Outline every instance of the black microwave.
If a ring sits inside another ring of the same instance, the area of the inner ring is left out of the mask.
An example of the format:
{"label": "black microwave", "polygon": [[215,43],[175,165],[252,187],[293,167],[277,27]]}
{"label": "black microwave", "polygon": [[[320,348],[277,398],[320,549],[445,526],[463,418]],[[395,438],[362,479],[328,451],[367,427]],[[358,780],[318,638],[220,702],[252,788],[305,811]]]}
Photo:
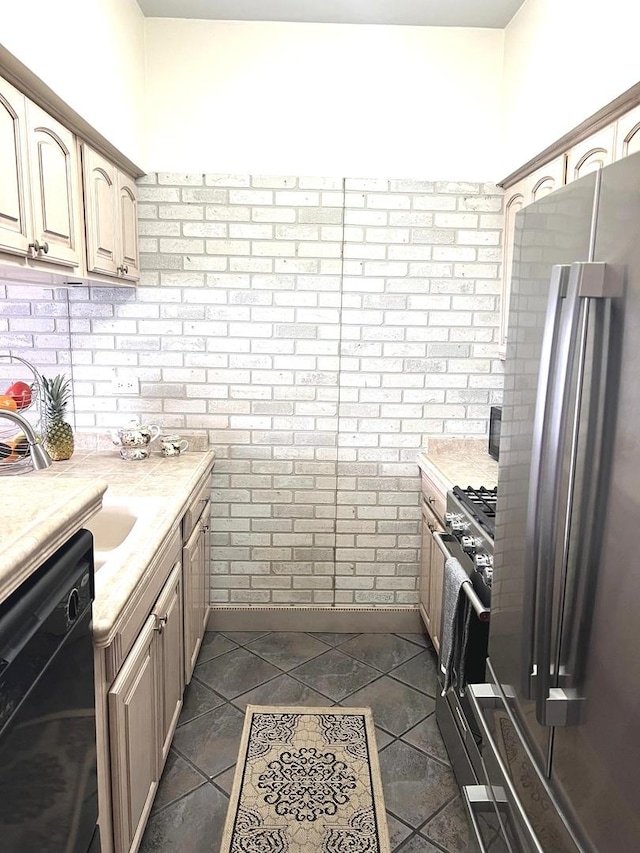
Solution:
{"label": "black microwave", "polygon": [[502,407],[492,406],[490,409],[489,430],[488,453],[495,460],[499,460]]}

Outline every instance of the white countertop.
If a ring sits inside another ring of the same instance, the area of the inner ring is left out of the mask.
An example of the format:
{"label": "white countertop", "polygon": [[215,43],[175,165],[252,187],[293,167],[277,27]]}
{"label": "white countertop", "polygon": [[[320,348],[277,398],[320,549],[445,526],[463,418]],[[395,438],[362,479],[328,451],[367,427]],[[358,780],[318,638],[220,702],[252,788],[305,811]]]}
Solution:
{"label": "white countertop", "polygon": [[161,543],[170,532],[179,525],[192,491],[215,462],[214,451],[184,453],[177,457],[164,458],[156,454],[143,461],[124,462],[115,451],[94,452],[76,452],[70,460],[56,463],[44,471],[0,478],[0,510],[3,520],[0,538],[0,601],[7,597],[46,559],[93,515],[100,510],[102,498],[110,502],[115,498],[154,498],[153,526],[145,525],[143,530],[132,532],[114,559],[106,562],[96,571],[96,598],[93,611],[94,638],[98,644],[106,644],[123,609]]}
{"label": "white countertop", "polygon": [[445,493],[456,485],[463,487],[467,486],[492,488],[497,485],[498,475],[498,463],[487,453],[487,443],[485,439],[430,439],[427,446],[418,456],[418,466],[439,483]]}

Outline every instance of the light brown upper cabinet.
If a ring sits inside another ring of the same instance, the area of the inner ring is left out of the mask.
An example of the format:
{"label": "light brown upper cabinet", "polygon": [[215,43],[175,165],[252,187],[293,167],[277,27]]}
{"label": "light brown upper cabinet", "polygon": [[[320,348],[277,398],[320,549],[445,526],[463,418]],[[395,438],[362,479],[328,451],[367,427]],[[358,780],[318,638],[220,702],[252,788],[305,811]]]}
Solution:
{"label": "light brown upper cabinet", "polygon": [[30,218],[29,203],[27,189],[26,127],[25,98],[0,77],[0,251],[24,257],[29,253],[30,227],[28,223]]}
{"label": "light brown upper cabinet", "polygon": [[615,153],[615,125],[612,124],[593,134],[570,149],[567,154],[566,184],[570,183],[613,162]]}
{"label": "light brown upper cabinet", "polygon": [[515,216],[525,206],[552,192],[564,184],[566,161],[565,155],[561,155],[533,172],[521,181],[509,188],[505,196],[504,235],[499,343],[499,355],[504,358],[506,353],[507,334],[515,233]]}
{"label": "light brown upper cabinet", "polygon": [[0,251],[13,256],[14,263],[20,259],[22,266],[36,269],[53,268],[76,270],[81,264],[80,196],[79,192],[77,151],[74,135],[2,79],[0,82]]}
{"label": "light brown upper cabinet", "polygon": [[137,229],[136,187],[134,181],[85,144],[82,151],[83,177],[85,197],[85,218],[87,253],[87,272],[134,281],[139,280],[139,267]]}
{"label": "light brown upper cabinet", "polygon": [[615,159],[617,160],[640,151],[640,105],[631,110],[617,121],[616,126],[616,144],[615,148],[616,154]]}

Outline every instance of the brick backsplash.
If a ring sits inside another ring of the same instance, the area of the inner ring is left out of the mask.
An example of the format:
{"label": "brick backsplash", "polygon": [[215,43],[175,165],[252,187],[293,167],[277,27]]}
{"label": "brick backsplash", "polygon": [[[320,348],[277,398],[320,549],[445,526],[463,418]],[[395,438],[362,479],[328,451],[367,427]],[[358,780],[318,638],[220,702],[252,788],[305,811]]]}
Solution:
{"label": "brick backsplash", "polygon": [[[211,599],[214,604],[415,606],[420,539],[419,481],[415,456],[428,437],[485,437],[489,406],[500,399],[503,369],[497,353],[503,194],[494,185],[477,183],[158,173],[139,180],[139,216],[142,277],[138,289],[73,287],[68,294],[77,427],[101,432],[134,413],[186,434],[206,433],[218,456],[214,474]],[[110,391],[114,373],[139,377],[141,396],[115,399]],[[11,313],[1,320],[8,336],[33,333],[13,321]]]}

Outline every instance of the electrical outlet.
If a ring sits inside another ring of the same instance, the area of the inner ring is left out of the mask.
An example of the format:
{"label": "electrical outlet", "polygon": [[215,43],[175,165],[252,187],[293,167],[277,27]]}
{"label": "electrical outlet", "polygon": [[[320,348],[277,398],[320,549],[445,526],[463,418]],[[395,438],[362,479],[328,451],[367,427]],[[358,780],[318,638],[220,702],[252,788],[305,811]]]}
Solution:
{"label": "electrical outlet", "polygon": [[140,392],[140,388],[139,379],[136,377],[129,377],[127,378],[116,378],[112,384],[112,391],[114,394],[127,395],[138,395]]}

